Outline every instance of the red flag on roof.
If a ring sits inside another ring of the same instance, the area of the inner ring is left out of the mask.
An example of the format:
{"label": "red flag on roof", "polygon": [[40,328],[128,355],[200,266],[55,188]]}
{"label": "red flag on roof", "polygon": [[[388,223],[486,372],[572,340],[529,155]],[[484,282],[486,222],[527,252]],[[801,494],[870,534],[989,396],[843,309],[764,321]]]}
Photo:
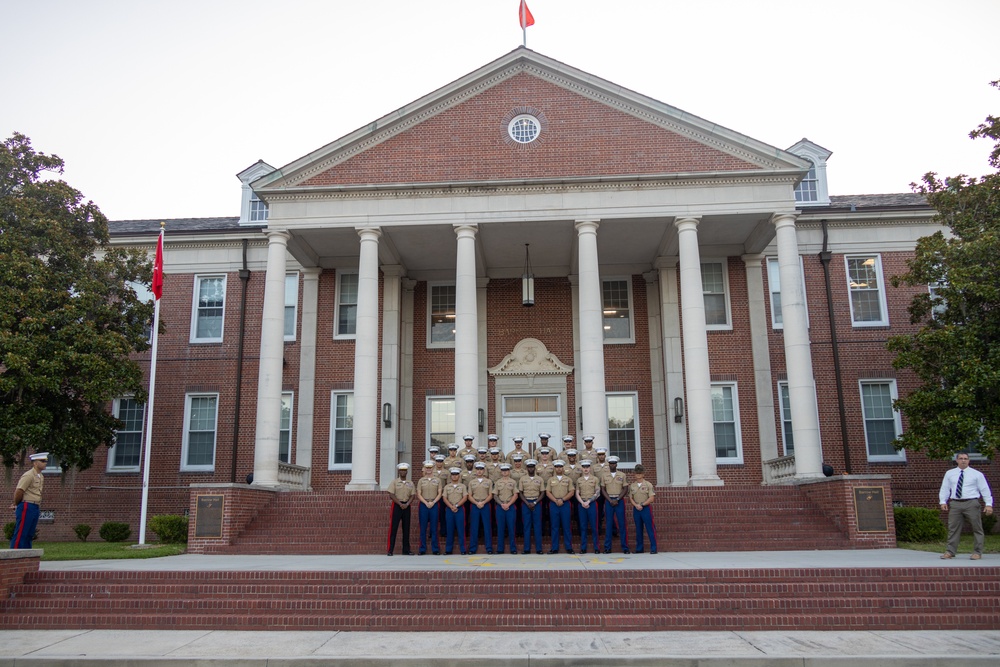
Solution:
{"label": "red flag on roof", "polygon": [[163,278],[163,229],[161,229],[158,240],[155,257],[153,275],[151,289],[157,301],[162,297]]}
{"label": "red flag on roof", "polygon": [[534,19],[525,1],[525,0],[520,1],[519,15],[520,27],[523,29],[534,24]]}

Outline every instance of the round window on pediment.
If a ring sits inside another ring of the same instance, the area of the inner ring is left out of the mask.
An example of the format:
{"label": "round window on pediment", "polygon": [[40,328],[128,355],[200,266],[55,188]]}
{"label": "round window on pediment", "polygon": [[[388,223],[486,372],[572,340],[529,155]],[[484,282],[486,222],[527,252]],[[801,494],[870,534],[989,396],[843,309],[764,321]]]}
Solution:
{"label": "round window on pediment", "polygon": [[530,143],[537,139],[540,133],[541,127],[539,120],[535,116],[528,114],[521,114],[513,118],[508,125],[508,133],[511,139],[520,144],[525,144]]}

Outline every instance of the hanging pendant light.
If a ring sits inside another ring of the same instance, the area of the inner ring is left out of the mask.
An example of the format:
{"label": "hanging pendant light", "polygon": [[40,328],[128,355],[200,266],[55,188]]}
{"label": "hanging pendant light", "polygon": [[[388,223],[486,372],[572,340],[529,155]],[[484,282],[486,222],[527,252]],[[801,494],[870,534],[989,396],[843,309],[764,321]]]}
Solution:
{"label": "hanging pendant light", "polygon": [[529,307],[534,305],[534,277],[531,271],[529,248],[529,244],[525,244],[526,252],[525,268],[522,277],[522,306]]}

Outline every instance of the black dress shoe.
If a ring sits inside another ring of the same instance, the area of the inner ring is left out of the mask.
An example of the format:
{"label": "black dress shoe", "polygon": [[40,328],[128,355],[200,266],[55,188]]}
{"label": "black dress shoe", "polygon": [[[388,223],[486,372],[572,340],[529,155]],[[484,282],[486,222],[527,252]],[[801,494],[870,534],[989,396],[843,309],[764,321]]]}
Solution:
{"label": "black dress shoe", "polygon": [[512,549],[510,553],[512,554],[510,555],[517,555],[518,552],[517,551]]}
{"label": "black dress shoe", "polygon": [[542,555],[543,553],[542,549],[541,550],[536,551],[537,556],[538,555]]}
{"label": "black dress shoe", "polygon": [[393,556],[393,552],[392,551],[388,551],[386,555],[389,557]]}
{"label": "black dress shoe", "polygon": [[[453,553],[452,551],[446,551],[444,554],[449,556],[454,554]],[[435,555],[438,555],[436,552]]]}
{"label": "black dress shoe", "polygon": [[643,550],[635,550],[637,551],[633,552],[637,554],[644,553],[646,552]]}
{"label": "black dress shoe", "polygon": [[624,555],[625,554],[629,554],[632,552],[627,548],[623,550]]}
{"label": "black dress shoe", "polygon": [[580,550],[580,554],[583,555],[583,554],[587,554],[587,549],[584,548]]}
{"label": "black dress shoe", "polygon": [[559,550],[557,549],[553,549],[551,550],[547,553],[551,555],[554,554],[558,554],[559,552]]}
{"label": "black dress shoe", "polygon": [[426,552],[425,551],[421,551],[416,555],[422,556],[426,554]]}
{"label": "black dress shoe", "polygon": [[657,551],[656,550],[652,550],[648,553],[653,554],[657,554]]}
{"label": "black dress shoe", "polygon": [[612,553],[610,549],[606,549],[602,552],[605,554],[610,554]]}
{"label": "black dress shoe", "polygon": [[575,555],[575,551],[573,549],[569,549],[566,553],[569,555]]}
{"label": "black dress shoe", "polygon": [[408,556],[412,556],[416,555],[414,552],[410,551],[408,552],[407,552],[404,554]]}
{"label": "black dress shoe", "polygon": [[[432,552],[434,556],[438,556],[440,555],[440,551],[436,551]],[[450,552],[449,553],[450,555]]]}
{"label": "black dress shoe", "polygon": [[491,550],[487,550],[487,555],[492,555],[495,553]]}

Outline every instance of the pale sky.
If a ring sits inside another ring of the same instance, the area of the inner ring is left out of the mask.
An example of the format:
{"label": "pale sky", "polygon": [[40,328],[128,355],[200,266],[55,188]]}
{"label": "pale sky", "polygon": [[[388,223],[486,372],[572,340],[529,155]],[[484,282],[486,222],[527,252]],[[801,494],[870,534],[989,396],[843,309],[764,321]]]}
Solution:
{"label": "pale sky", "polygon": [[[271,0],[0,0],[0,136],[27,133],[37,150],[60,155],[66,162],[65,180],[96,202],[110,219],[158,219],[239,215],[240,184],[234,175],[261,158],[278,168],[496,59],[522,44],[515,0]],[[925,172],[978,175],[988,172],[989,142],[967,136],[989,114],[1000,114],[1000,93],[987,84],[1000,77],[1000,56],[995,31],[1000,22],[999,0],[882,0],[823,2],[768,0],[528,0],[537,24],[526,31],[529,49],[777,147],[786,148],[804,136],[834,152],[828,168],[831,195],[903,192]]]}

